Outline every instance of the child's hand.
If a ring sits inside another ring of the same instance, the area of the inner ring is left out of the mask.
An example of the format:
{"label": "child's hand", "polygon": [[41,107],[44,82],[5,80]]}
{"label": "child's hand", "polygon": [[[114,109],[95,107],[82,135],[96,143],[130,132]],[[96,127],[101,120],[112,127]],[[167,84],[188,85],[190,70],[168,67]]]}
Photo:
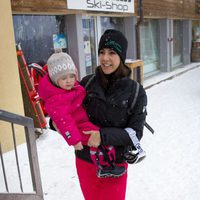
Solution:
{"label": "child's hand", "polygon": [[77,150],[82,150],[83,148],[83,146],[81,142],[78,142],[78,143],[74,145],[74,149]]}

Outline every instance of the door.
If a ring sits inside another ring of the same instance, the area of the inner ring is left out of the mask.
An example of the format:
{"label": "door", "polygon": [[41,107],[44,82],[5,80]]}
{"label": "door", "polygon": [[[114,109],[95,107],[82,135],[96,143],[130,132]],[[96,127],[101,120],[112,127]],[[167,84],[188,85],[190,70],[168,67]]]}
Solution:
{"label": "door", "polygon": [[95,35],[96,29],[96,25],[95,27],[96,22],[95,18],[90,16],[84,16],[82,20],[83,30],[84,49],[85,61],[86,70],[86,74],[89,74],[94,73],[95,69],[97,65],[96,52],[96,33]]}

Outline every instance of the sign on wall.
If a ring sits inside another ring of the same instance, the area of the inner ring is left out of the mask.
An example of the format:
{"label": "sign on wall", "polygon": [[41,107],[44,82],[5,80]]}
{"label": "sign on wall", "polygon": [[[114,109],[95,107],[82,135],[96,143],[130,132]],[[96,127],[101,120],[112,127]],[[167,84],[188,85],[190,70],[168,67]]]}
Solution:
{"label": "sign on wall", "polygon": [[53,34],[53,43],[54,49],[61,48],[62,49],[67,48],[67,46],[66,39],[64,34]]}
{"label": "sign on wall", "polygon": [[134,13],[134,0],[67,0],[68,9],[88,10],[95,11],[99,11],[116,12],[121,12],[130,13]]}

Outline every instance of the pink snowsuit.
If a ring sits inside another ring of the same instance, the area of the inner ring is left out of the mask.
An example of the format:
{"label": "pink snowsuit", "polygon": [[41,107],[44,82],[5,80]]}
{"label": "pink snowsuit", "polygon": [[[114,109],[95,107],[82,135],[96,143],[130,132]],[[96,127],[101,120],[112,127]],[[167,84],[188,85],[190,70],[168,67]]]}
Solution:
{"label": "pink snowsuit", "polygon": [[74,145],[81,141],[86,146],[90,135],[86,135],[81,131],[99,130],[99,128],[92,124],[89,120],[87,114],[82,105],[82,102],[86,94],[85,90],[77,81],[74,87],[70,90],[65,90],[55,86],[51,83],[48,75],[45,75],[39,83],[38,91],[39,95],[44,102],[45,109],[50,117],[54,122],[56,124],[57,128],[64,138],[69,145]]}

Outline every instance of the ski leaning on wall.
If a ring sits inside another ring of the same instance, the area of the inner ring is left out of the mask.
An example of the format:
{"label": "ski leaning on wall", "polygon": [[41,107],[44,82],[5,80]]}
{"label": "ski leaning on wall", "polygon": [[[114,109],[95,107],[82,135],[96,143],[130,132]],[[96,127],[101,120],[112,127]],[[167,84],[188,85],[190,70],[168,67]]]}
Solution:
{"label": "ski leaning on wall", "polygon": [[18,63],[19,71],[21,83],[22,92],[23,98],[23,102],[25,111],[25,115],[29,117],[33,118],[35,128],[45,128],[47,123],[42,109],[40,103],[40,99],[38,94],[35,88],[29,71],[28,66],[25,59],[24,54],[21,48],[20,44],[18,44],[17,46],[16,44],[16,48]]}

